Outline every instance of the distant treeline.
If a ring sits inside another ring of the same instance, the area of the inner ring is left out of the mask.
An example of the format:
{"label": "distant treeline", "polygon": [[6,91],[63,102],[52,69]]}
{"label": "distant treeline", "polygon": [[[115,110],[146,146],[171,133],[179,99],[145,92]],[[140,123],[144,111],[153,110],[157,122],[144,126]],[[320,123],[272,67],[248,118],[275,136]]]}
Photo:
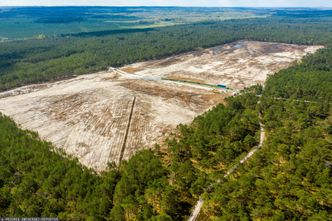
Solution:
{"label": "distant treeline", "polygon": [[332,23],[332,12],[330,17],[324,17],[296,18],[284,16],[277,16],[261,19],[232,20],[221,22],[207,22],[195,24],[151,29],[144,29],[105,31],[86,33],[80,33],[62,37],[4,43],[0,44],[0,91],[32,83],[37,83],[61,79],[77,75],[103,70],[110,66],[120,66],[139,61],[160,58],[193,50],[227,43],[242,39],[303,44],[323,44],[327,46],[332,45],[331,31]]}
{"label": "distant treeline", "polygon": [[[64,34],[60,36],[62,37],[100,37],[113,35],[118,34],[126,34],[135,33],[146,32],[154,30],[153,28],[129,28],[127,29],[109,30],[103,31],[85,32],[76,33],[70,34]],[[120,39],[122,39],[121,37]]]}

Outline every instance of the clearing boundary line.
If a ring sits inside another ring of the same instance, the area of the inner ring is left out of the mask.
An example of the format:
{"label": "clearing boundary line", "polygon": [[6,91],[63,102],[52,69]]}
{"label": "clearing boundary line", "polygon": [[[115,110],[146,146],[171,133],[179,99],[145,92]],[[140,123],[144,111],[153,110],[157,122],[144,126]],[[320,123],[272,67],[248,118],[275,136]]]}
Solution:
{"label": "clearing boundary line", "polygon": [[121,150],[120,156],[119,159],[118,166],[120,166],[121,162],[122,161],[126,146],[128,135],[131,124],[132,117],[136,101],[136,96],[134,96],[134,98],[132,102],[131,109],[129,116],[128,122],[125,135],[123,143]]}

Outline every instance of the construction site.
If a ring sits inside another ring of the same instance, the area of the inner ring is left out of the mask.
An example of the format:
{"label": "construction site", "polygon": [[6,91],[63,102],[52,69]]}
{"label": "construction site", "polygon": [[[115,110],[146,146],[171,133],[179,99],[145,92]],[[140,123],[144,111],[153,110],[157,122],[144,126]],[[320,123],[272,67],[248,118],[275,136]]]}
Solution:
{"label": "construction site", "polygon": [[155,144],[160,144],[175,129],[178,124],[188,124],[196,117],[218,104],[223,102],[226,97],[236,94],[242,89],[257,84],[263,84],[269,75],[273,74],[301,60],[305,55],[316,52],[322,46],[305,46],[275,43],[241,41],[207,49],[203,49],[163,59],[137,63],[118,68],[111,67],[106,71],[76,77],[68,80],[27,86],[0,93],[0,112],[14,119],[21,128],[37,132],[41,138],[53,143],[56,148],[63,149],[66,153],[75,157],[84,165],[97,171],[104,171],[110,162],[119,165],[122,160],[129,159],[136,151],[147,148],[153,148]]}

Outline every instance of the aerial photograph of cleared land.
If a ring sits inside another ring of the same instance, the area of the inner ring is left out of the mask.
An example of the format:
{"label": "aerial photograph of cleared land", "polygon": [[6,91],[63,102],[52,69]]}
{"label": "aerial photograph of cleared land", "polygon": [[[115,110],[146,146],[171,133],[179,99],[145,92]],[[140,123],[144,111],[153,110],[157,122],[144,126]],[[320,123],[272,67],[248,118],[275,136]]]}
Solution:
{"label": "aerial photograph of cleared land", "polygon": [[1,0],[0,5],[0,221],[44,221],[232,221],[243,220],[266,221],[301,220],[320,221],[332,219],[332,2],[326,1],[194,0],[141,0],[88,0]]}

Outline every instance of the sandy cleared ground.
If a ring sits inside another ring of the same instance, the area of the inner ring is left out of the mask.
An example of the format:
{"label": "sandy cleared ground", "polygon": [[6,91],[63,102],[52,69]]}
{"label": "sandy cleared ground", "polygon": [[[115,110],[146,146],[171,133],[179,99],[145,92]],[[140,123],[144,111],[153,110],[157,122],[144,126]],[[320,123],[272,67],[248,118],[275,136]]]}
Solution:
{"label": "sandy cleared ground", "polygon": [[115,73],[108,72],[81,76],[70,80],[47,84],[28,86],[0,94],[0,112],[12,117],[22,128],[37,131],[42,138],[52,142],[56,147],[63,148],[67,153],[77,157],[81,163],[98,171],[105,169],[109,161],[117,163],[119,162],[132,104],[134,97],[136,98],[133,114],[122,159],[126,159],[138,149],[152,146],[159,141],[180,123],[188,123],[196,116],[217,103],[221,103],[225,95],[215,94],[209,91],[185,86],[178,87],[177,84],[141,80],[137,79],[119,79]]}
{"label": "sandy cleared ground", "polygon": [[[180,123],[189,123],[196,116],[223,101],[225,97],[244,87],[257,83],[263,83],[268,75],[288,66],[297,61],[306,54],[315,52],[320,47],[314,46],[301,46],[271,43],[249,42],[242,41],[222,46],[176,56],[161,60],[138,63],[118,69],[111,69],[105,72],[81,76],[68,80],[44,84],[27,86],[6,92],[0,93],[0,112],[11,117],[23,128],[38,132],[41,138],[50,141],[58,148],[62,148],[69,154],[78,158],[81,163],[98,171],[104,170],[109,162],[119,163],[123,159],[127,159],[139,149],[149,148],[158,143]],[[172,81],[168,79],[179,80],[188,80],[200,83],[216,84],[223,83],[235,90],[225,90],[218,93],[209,86]]]}
{"label": "sandy cleared ground", "polygon": [[277,72],[282,69],[286,68],[295,62],[299,61],[304,56],[309,53],[313,53],[322,46],[305,46],[275,43],[270,43],[250,41],[239,41],[233,43],[191,53],[171,57],[166,59],[137,63],[123,67],[121,70],[143,76],[157,75],[164,78],[195,81],[196,82],[212,84],[224,84],[233,89],[239,89],[259,83],[263,84],[269,75]]}

